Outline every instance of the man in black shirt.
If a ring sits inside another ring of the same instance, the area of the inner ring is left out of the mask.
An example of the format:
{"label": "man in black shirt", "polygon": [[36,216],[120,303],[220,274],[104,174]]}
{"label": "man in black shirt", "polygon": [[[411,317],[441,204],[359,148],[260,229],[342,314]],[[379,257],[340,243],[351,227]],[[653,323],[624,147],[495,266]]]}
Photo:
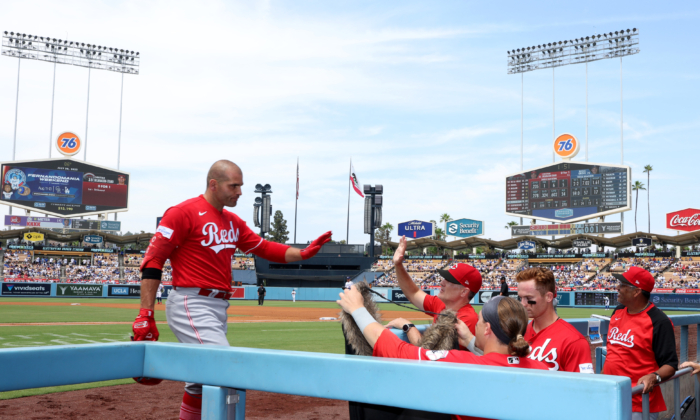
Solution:
{"label": "man in black shirt", "polygon": [[508,285],[506,281],[506,277],[505,276],[501,276],[501,283],[500,296],[503,296],[508,297],[509,295],[509,290]]}
{"label": "man in black shirt", "polygon": [[266,290],[264,286],[264,285],[261,284],[257,290],[258,294],[258,301],[259,306],[262,306],[264,302],[264,299],[266,294]]}

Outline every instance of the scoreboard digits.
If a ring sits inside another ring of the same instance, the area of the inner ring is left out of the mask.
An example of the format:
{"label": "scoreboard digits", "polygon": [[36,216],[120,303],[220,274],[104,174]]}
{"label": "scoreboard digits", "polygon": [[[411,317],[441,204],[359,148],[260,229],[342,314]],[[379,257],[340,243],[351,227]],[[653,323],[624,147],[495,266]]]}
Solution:
{"label": "scoreboard digits", "polygon": [[604,166],[595,164],[562,162],[509,176],[506,180],[506,213],[515,216],[531,216],[536,219],[555,221],[582,220],[592,218],[601,213],[608,214],[628,210],[630,205],[628,192],[629,182],[629,168],[622,166]]}

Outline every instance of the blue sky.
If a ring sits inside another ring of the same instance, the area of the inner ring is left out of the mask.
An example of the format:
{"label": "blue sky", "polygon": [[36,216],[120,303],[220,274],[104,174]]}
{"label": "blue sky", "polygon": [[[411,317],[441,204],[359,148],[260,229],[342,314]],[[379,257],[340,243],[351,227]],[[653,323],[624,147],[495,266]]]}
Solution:
{"label": "blue sky", "polygon": [[[0,29],[124,48],[141,52],[141,75],[125,75],[121,168],[133,175],[129,212],[118,215],[127,231],[154,231],[155,221],[168,207],[203,192],[208,166],[224,157],[238,163],[244,170],[244,194],[234,211],[251,225],[255,183],[271,183],[273,208],[282,210],[293,235],[296,158],[302,163],[297,240],[303,243],[330,229],[337,240],[346,238],[348,166],[351,156],[360,182],[385,185],[384,221],[394,224],[412,219],[437,220],[442,213],[486,221],[486,238],[503,239],[510,236],[504,225],[514,219],[504,215],[505,176],[520,169],[520,76],[506,74],[506,50],[634,27],[640,29],[640,54],[623,59],[625,164],[632,166],[634,180],[647,181],[642,166],[651,163],[651,231],[665,234],[665,212],[700,206],[697,179],[700,77],[698,55],[694,53],[700,6],[692,2],[541,2],[537,4],[481,2],[196,2],[119,2],[32,2],[32,14],[21,3],[7,3],[0,18]],[[589,64],[589,161],[601,163],[620,163],[620,61],[606,60]],[[52,67],[48,62],[21,62],[17,159],[48,158]],[[120,78],[115,72],[92,72],[87,160],[105,166],[116,167]],[[550,69],[524,74],[524,168],[551,163],[552,113],[552,75]],[[585,139],[585,66],[571,65],[555,70],[555,129]],[[58,66],[53,134],[68,130],[84,134],[88,69]],[[18,61],[0,56],[0,161],[11,160]],[[351,196],[350,243],[367,243],[362,226],[362,199]],[[647,226],[646,192],[641,192],[638,217],[639,231]],[[625,215],[626,232],[634,232],[634,212]]]}

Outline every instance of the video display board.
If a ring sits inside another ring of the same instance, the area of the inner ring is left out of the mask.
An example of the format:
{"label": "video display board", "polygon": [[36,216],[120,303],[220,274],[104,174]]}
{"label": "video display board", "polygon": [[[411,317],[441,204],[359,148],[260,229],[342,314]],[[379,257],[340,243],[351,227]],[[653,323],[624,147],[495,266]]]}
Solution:
{"label": "video display board", "polygon": [[130,177],[128,173],[106,168],[67,158],[51,159],[49,160],[4,162],[0,168],[2,186],[1,203],[57,216],[75,216],[124,211],[128,210],[129,183]]}
{"label": "video display board", "polygon": [[526,217],[551,221],[567,221],[571,222],[595,218],[604,215],[631,210],[631,193],[630,189],[631,169],[627,166],[584,163],[561,162],[510,175],[506,179],[506,214],[515,217]]}
{"label": "video display board", "polygon": [[614,307],[618,305],[617,297],[618,293],[616,292],[575,292],[575,305],[603,306],[605,305],[604,298],[606,295],[609,298],[610,306]]}

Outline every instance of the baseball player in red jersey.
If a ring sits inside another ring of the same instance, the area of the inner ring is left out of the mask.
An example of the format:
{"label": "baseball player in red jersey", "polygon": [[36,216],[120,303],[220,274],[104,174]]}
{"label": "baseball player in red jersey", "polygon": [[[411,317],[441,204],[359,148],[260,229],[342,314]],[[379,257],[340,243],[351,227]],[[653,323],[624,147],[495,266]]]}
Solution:
{"label": "baseball player in red jersey", "polygon": [[[525,358],[529,351],[529,345],[523,337],[528,321],[527,315],[523,307],[514,300],[501,296],[492,299],[484,305],[478,316],[475,338],[479,347],[484,349],[484,355],[479,357],[467,351],[457,350],[444,350],[434,351],[423,349],[405,342],[374,320],[365,307],[361,293],[354,287],[341,293],[337,302],[347,314],[351,314],[367,341],[373,348],[373,355],[377,357],[385,357],[418,360],[473,364],[493,366],[547,370],[547,366],[539,361]],[[461,321],[457,329],[461,344],[466,345],[465,339],[470,329]],[[453,420],[482,419],[475,417],[452,415]]]}
{"label": "baseball player in red jersey", "polygon": [[[436,270],[444,279],[441,283],[439,296],[431,296],[424,292],[412,281],[403,264],[407,243],[405,236],[403,236],[395,253],[393,259],[398,284],[408,300],[419,309],[431,312],[435,321],[440,312],[445,309],[456,310],[458,319],[462,320],[474,334],[478,317],[474,309],[469,303],[479,290],[482,283],[482,277],[478,270],[467,264],[454,264],[447,270]],[[407,335],[412,344],[417,345],[421,339],[420,332],[411,327]],[[402,328],[407,321],[401,318],[391,322],[389,326],[396,328]]]}
{"label": "baseball player in red jersey", "polygon": [[518,295],[528,315],[533,321],[528,325],[525,338],[531,345],[530,359],[542,361],[553,371],[559,371],[589,373],[594,374],[589,344],[586,338],[571,325],[556,314],[553,303],[556,296],[556,284],[554,276],[550,270],[539,267],[534,267],[517,273],[516,280],[518,287]]}
{"label": "baseball player in red jersey", "polygon": [[[612,274],[619,280],[618,291],[618,301],[620,305],[616,307],[611,316],[607,339],[607,354],[603,370],[604,374],[630,377],[633,386],[644,384],[643,394],[651,391],[649,403],[650,420],[658,419],[659,412],[665,411],[666,407],[660,388],[654,385],[673,376],[678,368],[678,362],[673,325],[669,318],[649,300],[655,281],[652,275],[642,268],[633,266],[624,274]],[[633,420],[641,420],[642,396],[638,394],[632,397]]]}
{"label": "baseball player in red jersey", "polygon": [[[156,232],[150,243],[141,266],[142,277],[141,292],[141,310],[133,325],[134,340],[157,340],[159,335],[153,316],[155,295],[160,283],[163,266],[168,258],[171,262],[173,288],[169,294],[166,306],[166,315],[169,327],[181,343],[223,345],[228,346],[227,334],[227,310],[232,289],[231,263],[236,249],[279,263],[299,261],[313,257],[331,237],[331,232],[327,232],[302,250],[265,240],[251,231],[239,217],[223,208],[236,206],[243,183],[242,171],[235,163],[225,160],[220,160],[213,164],[207,175],[207,188],[204,194],[170,208],[166,211]],[[201,418],[201,384],[186,383],[179,419],[188,420],[197,420]],[[151,384],[161,381],[141,378],[136,378],[140,383]]]}

